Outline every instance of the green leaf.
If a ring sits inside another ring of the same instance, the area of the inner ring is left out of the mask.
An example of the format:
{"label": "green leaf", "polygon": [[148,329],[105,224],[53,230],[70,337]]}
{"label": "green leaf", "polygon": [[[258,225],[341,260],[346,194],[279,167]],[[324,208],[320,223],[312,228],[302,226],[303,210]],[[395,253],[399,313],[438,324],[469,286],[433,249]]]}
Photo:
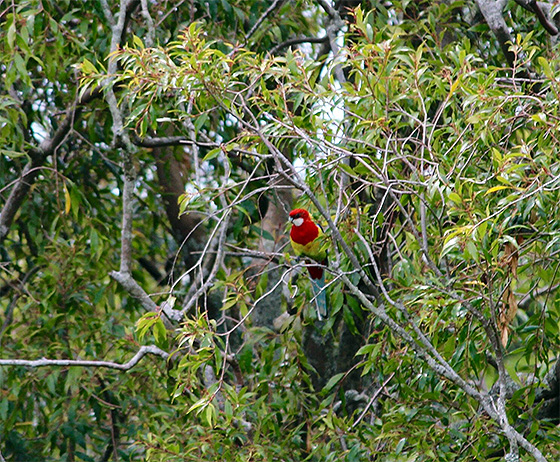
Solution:
{"label": "green leaf", "polygon": [[402,451],[406,443],[406,438],[401,438],[398,443],[395,449],[395,455],[399,455]]}
{"label": "green leaf", "polygon": [[194,411],[201,412],[201,410],[205,408],[208,404],[209,402],[207,397],[203,397],[197,401],[188,409],[187,413],[189,414]]}
{"label": "green leaf", "polygon": [[215,148],[211,150],[204,156],[203,161],[208,161],[213,159],[217,157],[222,151],[222,149],[220,148]]}
{"label": "green leaf", "polygon": [[80,212],[80,206],[82,202],[82,195],[80,191],[76,185],[70,185],[70,189],[71,205],[74,220],[78,221]]}
{"label": "green leaf", "polygon": [[343,318],[346,324],[350,331],[351,332],[355,335],[359,335],[359,331],[356,325],[354,315],[352,311],[346,306],[343,306]]}
{"label": "green leaf", "polygon": [[330,293],[329,302],[331,315],[333,315],[339,312],[343,305],[344,299],[344,292],[341,290],[335,290]]}
{"label": "green leaf", "polygon": [[90,230],[90,234],[89,238],[90,244],[91,254],[99,257],[100,246],[100,242],[99,235],[93,226]]}
{"label": "green leaf", "polygon": [[153,325],[153,330],[155,341],[157,346],[163,349],[167,349],[168,345],[167,340],[167,330],[161,318],[158,318]]}
{"label": "green leaf", "polygon": [[554,78],[554,74],[551,69],[548,60],[542,56],[538,56],[537,60],[544,73],[547,77],[551,79]]}
{"label": "green leaf", "polygon": [[461,204],[462,203],[462,199],[461,198],[458,194],[454,192],[450,192],[448,195],[448,198],[457,204]]}
{"label": "green leaf", "polygon": [[518,376],[515,368],[515,364],[514,364],[510,361],[505,360],[504,363],[505,368],[509,375],[513,380],[513,381],[519,385],[522,385],[521,381]]}
{"label": "green leaf", "polygon": [[453,250],[458,247],[459,240],[460,239],[456,236],[447,241],[443,247],[442,250],[440,254],[440,260],[444,258],[447,255]]}
{"label": "green leaf", "polygon": [[14,19],[12,19],[12,21],[9,27],[8,26],[7,39],[8,48],[12,51],[14,47],[14,43],[16,35],[16,24]]}
{"label": "green leaf", "polygon": [[479,258],[478,250],[475,244],[472,240],[468,240],[465,247],[465,252],[467,256],[478,262]]}
{"label": "green leaf", "polygon": [[15,151],[9,150],[0,150],[0,152],[1,154],[13,159],[19,158],[28,155],[24,152]]}
{"label": "green leaf", "polygon": [[86,58],[84,58],[81,63],[80,68],[83,74],[90,75],[96,75],[99,73],[94,64]]}
{"label": "green leaf", "polygon": [[148,312],[143,315],[136,323],[136,330],[139,341],[142,341],[146,334],[159,319],[157,313],[152,312]]}
{"label": "green leaf", "polygon": [[338,164],[341,170],[342,170],[351,176],[356,177],[360,177],[356,173],[350,166],[343,162],[342,162]]}
{"label": "green leaf", "polygon": [[83,369],[79,367],[70,367],[67,372],[66,377],[64,388],[65,393],[68,393],[71,389],[75,391],[78,387],[79,378],[80,378],[83,372]]}
{"label": "green leaf", "polygon": [[205,415],[206,421],[209,427],[213,428],[215,424],[217,414],[215,406],[211,403],[210,403],[206,406],[205,411]]}
{"label": "green leaf", "polygon": [[343,373],[339,373],[331,377],[325,386],[322,391],[323,394],[329,393],[344,377],[347,374]]}
{"label": "green leaf", "polygon": [[134,34],[132,38],[133,38],[133,42],[135,46],[139,49],[144,49],[145,47],[143,42],[141,39],[141,38]]}

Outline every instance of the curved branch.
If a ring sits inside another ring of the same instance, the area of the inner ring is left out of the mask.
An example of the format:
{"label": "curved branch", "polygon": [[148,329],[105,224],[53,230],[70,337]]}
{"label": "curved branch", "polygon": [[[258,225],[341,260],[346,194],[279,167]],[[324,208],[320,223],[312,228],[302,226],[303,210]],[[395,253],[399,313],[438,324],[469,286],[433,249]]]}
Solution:
{"label": "curved branch", "polygon": [[330,3],[325,0],[317,0],[317,1],[324,11],[328,14],[331,19],[335,19],[339,16],[338,12],[334,7],[330,5]]}
{"label": "curved branch", "polygon": [[544,13],[539,3],[535,0],[530,0],[529,4],[533,9],[538,19],[541,24],[549,34],[554,35],[558,35],[559,32],[556,26],[552,23],[549,20]]}
{"label": "curved branch", "polygon": [[558,27],[554,24],[553,20],[550,16],[550,12],[552,6],[550,2],[539,2],[535,0],[515,0],[516,3],[525,9],[534,13],[537,17],[539,21],[548,33],[554,36],[559,34]]}
{"label": "curved branch", "polygon": [[152,300],[142,288],[128,272],[111,271],[109,275],[115,280],[132,296],[138,299],[144,308],[148,311],[157,311],[158,307],[156,303]]}
{"label": "curved branch", "polygon": [[0,359],[0,366],[21,366],[34,368],[51,366],[58,367],[68,367],[72,366],[87,367],[99,367],[115,369],[125,371],[129,370],[135,366],[142,358],[148,354],[159,356],[167,360],[169,354],[153,344],[148,346],[142,346],[134,356],[126,363],[119,363],[108,361],[78,360],[70,360],[64,359],[56,360],[43,358],[38,360],[4,359]]}

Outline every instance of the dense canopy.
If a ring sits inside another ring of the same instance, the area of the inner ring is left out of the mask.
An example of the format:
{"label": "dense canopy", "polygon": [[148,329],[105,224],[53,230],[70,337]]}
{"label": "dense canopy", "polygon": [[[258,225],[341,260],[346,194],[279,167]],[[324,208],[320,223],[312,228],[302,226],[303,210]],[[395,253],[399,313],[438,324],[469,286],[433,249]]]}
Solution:
{"label": "dense canopy", "polygon": [[[255,461],[554,461],[560,459],[560,204],[558,3],[526,0],[406,1],[312,0],[126,0],[114,1],[27,0],[0,4],[0,461]],[[317,319],[308,259],[295,257],[288,243],[288,212],[295,207],[307,209],[325,232],[327,319]]]}

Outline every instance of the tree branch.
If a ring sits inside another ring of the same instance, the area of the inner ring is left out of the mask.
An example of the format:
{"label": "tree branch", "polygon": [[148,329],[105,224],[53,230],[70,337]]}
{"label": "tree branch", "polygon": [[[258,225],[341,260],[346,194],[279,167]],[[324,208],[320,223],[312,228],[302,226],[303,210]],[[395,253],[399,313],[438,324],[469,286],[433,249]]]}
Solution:
{"label": "tree branch", "polygon": [[31,159],[25,166],[20,177],[15,183],[0,213],[0,243],[2,243],[7,235],[17,212],[23,203],[32,185],[35,181],[38,175],[41,166],[45,163],[46,159],[54,153],[66,138],[72,127],[74,122],[80,113],[81,107],[101,95],[101,90],[97,89],[87,91],[79,98],[65,111],[65,117],[51,137],[42,141],[38,147],[31,148],[28,152]]}
{"label": "tree branch", "polygon": [[267,17],[271,15],[274,10],[282,5],[286,0],[275,0],[270,6],[256,22],[247,34],[245,38],[245,45],[252,36],[266,19]]}
{"label": "tree branch", "polygon": [[155,40],[155,27],[153,19],[149,12],[148,4],[147,0],[141,0],[142,13],[146,21],[147,29],[148,29],[147,34],[145,40],[147,47],[153,47]]}
{"label": "tree branch", "polygon": [[[124,118],[118,104],[112,83],[117,70],[117,60],[110,58],[107,72],[108,76],[102,85],[107,87],[106,98],[113,120],[112,130],[114,136],[113,145],[121,148],[123,168],[123,180],[122,199],[123,205],[120,270],[121,274],[130,273],[132,250],[132,227],[133,197],[136,175],[132,157],[133,145],[128,135],[124,129]],[[124,34],[125,25],[127,20],[128,7],[134,2],[130,0],[121,0],[118,20],[113,24],[110,51],[109,55],[116,52]],[[105,8],[105,16],[111,16],[111,12]]]}
{"label": "tree branch", "polygon": [[131,275],[127,272],[124,273],[115,271],[112,271],[108,274],[114,279],[131,295],[139,300],[143,307],[148,311],[157,311],[158,307],[157,305],[146,293],[138,284]]}
{"label": "tree branch", "polygon": [[553,285],[545,287],[539,288],[533,291],[526,294],[518,304],[519,309],[525,310],[533,300],[539,297],[556,291],[560,287],[560,283],[558,283]]}
{"label": "tree branch", "polygon": [[[340,54],[340,50],[338,45],[336,42],[338,33],[347,23],[340,17],[339,13],[324,0],[319,0],[319,2],[328,14],[330,19],[326,29],[326,37],[328,37],[328,42],[333,55],[333,63],[337,59]],[[346,77],[340,64],[335,64],[334,69],[334,73],[338,81],[342,84],[346,82]]]}
{"label": "tree branch", "polygon": [[[215,232],[220,234],[217,236],[209,239],[205,249],[208,249],[212,244],[216,249],[216,255],[214,259],[214,263],[210,272],[206,279],[201,267],[200,283],[200,287],[196,288],[196,284],[193,284],[193,286],[189,292],[195,291],[194,294],[188,294],[184,303],[183,307],[180,312],[183,317],[195,304],[200,296],[208,290],[208,288],[214,284],[214,277],[218,271],[222,262],[223,256],[225,249],[225,240],[227,236],[227,232],[230,216],[230,209],[226,209],[225,213],[220,224],[215,228]],[[201,256],[197,265],[202,263],[202,260],[206,252],[204,250],[202,256]]]}
{"label": "tree branch", "polygon": [[340,18],[337,10],[332,6],[331,6],[329,2],[325,0],[317,0],[317,2],[322,8],[329,16],[332,19]]}
{"label": "tree branch", "polygon": [[[187,145],[198,144],[206,146],[208,144],[200,143],[196,142],[183,136],[154,137],[147,137],[141,138],[134,134],[133,134],[131,139],[133,143],[137,146],[149,148],[164,147],[176,146],[181,145]],[[217,145],[211,145],[214,147]]]}
{"label": "tree branch", "polygon": [[510,67],[514,67],[515,63],[515,55],[509,50],[510,43],[514,43],[514,38],[510,33],[504,18],[503,13],[507,0],[475,0],[487,24],[494,34],[495,35],[506,58]]}
{"label": "tree branch", "polygon": [[0,359],[0,366],[19,366],[35,368],[38,367],[69,367],[73,366],[98,368],[98,367],[114,369],[123,371],[127,371],[136,366],[143,357],[149,354],[160,356],[167,361],[169,354],[153,344],[148,346],[142,346],[134,356],[126,363],[119,363],[108,361],[76,360],[61,359],[61,360],[48,359],[44,358],[37,360],[5,359]]}
{"label": "tree branch", "polygon": [[[537,2],[536,0],[515,0],[517,3],[526,9],[531,11],[535,13],[539,21],[548,33],[554,36],[559,34],[558,29],[554,23],[549,19],[548,15],[550,11],[550,3]],[[543,11],[543,7],[546,8],[547,12]]]}
{"label": "tree branch", "polygon": [[329,41],[328,35],[323,37],[298,37],[286,40],[275,46],[270,50],[270,55],[274,55],[280,50],[286,47],[303,43],[325,43]]}
{"label": "tree branch", "polygon": [[386,386],[392,379],[395,376],[396,372],[392,372],[387,379],[383,382],[372,396],[367,404],[359,416],[353,424],[352,423],[351,429],[353,429],[360,423],[367,413],[369,409],[373,404],[378,397]]}

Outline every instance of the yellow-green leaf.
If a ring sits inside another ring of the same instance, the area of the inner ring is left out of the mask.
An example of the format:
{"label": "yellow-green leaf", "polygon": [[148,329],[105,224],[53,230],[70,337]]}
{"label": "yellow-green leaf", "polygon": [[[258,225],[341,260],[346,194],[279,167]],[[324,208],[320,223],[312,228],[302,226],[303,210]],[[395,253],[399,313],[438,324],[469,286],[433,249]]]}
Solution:
{"label": "yellow-green leaf", "polygon": [[450,192],[448,195],[448,198],[457,204],[461,204],[462,203],[462,199],[461,198],[458,194],[454,192]]}
{"label": "yellow-green leaf", "polygon": [[70,211],[72,203],[71,199],[70,194],[66,186],[66,184],[64,184],[63,187],[64,191],[65,203],[65,209],[64,213],[67,215]]}
{"label": "yellow-green leaf", "polygon": [[500,185],[498,186],[496,186],[489,189],[485,192],[485,196],[492,193],[505,189],[510,189],[510,186]]}

